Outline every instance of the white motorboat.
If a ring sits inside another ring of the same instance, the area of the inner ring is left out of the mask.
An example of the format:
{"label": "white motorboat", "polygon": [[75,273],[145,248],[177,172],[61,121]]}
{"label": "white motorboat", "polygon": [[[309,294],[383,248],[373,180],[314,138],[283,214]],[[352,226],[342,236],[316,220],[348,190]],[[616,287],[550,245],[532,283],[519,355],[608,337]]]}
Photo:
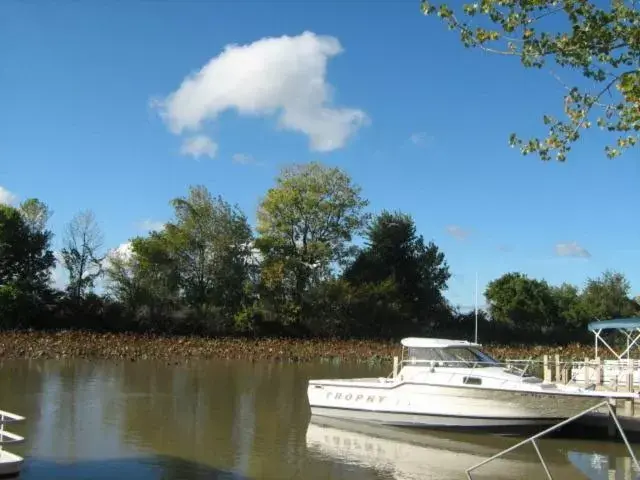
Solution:
{"label": "white motorboat", "polygon": [[4,479],[13,478],[18,478],[24,461],[23,457],[3,449],[2,445],[9,444],[20,443],[24,441],[23,437],[8,431],[4,428],[6,424],[23,421],[25,418],[19,415],[0,410],[0,478]]}
{"label": "white motorboat", "polygon": [[608,399],[632,400],[640,398],[637,393],[627,392],[597,391],[589,387],[569,386],[546,382],[526,372],[526,368],[520,369],[502,364],[481,350],[481,345],[466,341],[430,338],[404,338],[402,342],[402,356],[400,362],[395,357],[392,375],[383,378],[319,379],[309,381],[307,393],[312,416],[340,418],[388,425],[412,427],[482,429],[503,433],[548,427],[574,416]]}

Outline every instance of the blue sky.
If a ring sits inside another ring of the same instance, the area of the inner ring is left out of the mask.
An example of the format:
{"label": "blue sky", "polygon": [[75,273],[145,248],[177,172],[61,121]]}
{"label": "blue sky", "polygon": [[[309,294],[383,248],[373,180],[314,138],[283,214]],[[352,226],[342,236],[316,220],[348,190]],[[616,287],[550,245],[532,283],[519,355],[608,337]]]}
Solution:
{"label": "blue sky", "polygon": [[[78,210],[93,209],[104,232],[107,247],[115,247],[172,215],[168,200],[185,193],[189,184],[202,184],[242,207],[253,223],[257,204],[283,165],[316,160],[344,168],[362,188],[373,212],[394,208],[413,214],[420,232],[443,248],[454,274],[447,297],[456,304],[473,305],[476,271],[481,291],[488,281],[508,271],[522,271],[555,284],[568,281],[579,285],[606,269],[622,270],[631,281],[634,294],[640,293],[640,228],[631,213],[638,199],[639,149],[610,161],[601,152],[607,137],[596,131],[574,148],[566,164],[545,163],[534,156],[523,157],[506,143],[510,132],[541,134],[541,114],[559,112],[563,87],[547,70],[525,71],[514,59],[462,48],[457,37],[435,19],[422,17],[416,1],[179,1],[173,0],[27,2],[6,0],[0,3],[0,188],[0,195],[21,199],[34,196],[46,201],[55,212],[50,223],[59,243],[63,226]],[[183,80],[209,63],[209,71],[182,89]],[[215,60],[230,43],[245,47],[229,49],[222,59]]]}

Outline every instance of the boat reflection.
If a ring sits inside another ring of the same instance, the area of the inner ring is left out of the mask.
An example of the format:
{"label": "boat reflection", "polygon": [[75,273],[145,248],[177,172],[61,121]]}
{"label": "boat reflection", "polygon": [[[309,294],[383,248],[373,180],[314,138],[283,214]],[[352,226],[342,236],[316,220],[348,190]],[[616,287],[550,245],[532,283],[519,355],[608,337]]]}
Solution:
{"label": "boat reflection", "polygon": [[[384,478],[399,480],[423,480],[466,479],[466,469],[513,445],[522,439],[495,436],[432,431],[418,431],[393,427],[381,426],[313,416],[308,426],[306,437],[307,448],[311,453],[335,462],[363,467],[374,470]],[[566,444],[551,440],[539,443],[545,461],[553,476],[564,480],[612,478],[636,478],[622,471],[612,477],[611,465],[621,465],[618,449],[611,450],[604,455],[598,454],[587,444],[578,447],[574,442],[568,450]],[[526,445],[513,452],[479,468],[473,474],[473,479],[522,479],[547,478],[532,446]],[[607,466],[601,462],[603,458],[610,459]]]}
{"label": "boat reflection", "polygon": [[580,478],[587,478],[591,480],[632,480],[640,478],[640,472],[637,472],[630,457],[624,452],[619,451],[606,454],[595,452],[570,451],[567,453],[569,460],[586,476]]}

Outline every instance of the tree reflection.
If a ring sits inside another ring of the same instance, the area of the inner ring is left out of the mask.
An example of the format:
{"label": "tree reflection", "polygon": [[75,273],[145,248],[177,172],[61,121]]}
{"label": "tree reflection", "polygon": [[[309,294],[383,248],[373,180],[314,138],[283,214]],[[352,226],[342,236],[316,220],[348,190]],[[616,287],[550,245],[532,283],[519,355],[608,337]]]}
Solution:
{"label": "tree reflection", "polygon": [[[22,478],[109,478],[133,476],[140,478],[276,479],[307,479],[378,478],[375,472],[359,469],[354,478],[354,467],[336,465],[334,461],[308,456],[306,449],[306,431],[309,415],[306,393],[308,377],[336,376],[337,368],[330,365],[302,365],[224,361],[202,361],[175,365],[154,361],[120,362],[93,362],[85,360],[19,361],[3,362],[4,375],[0,379],[0,389],[3,393],[0,407],[27,416],[26,422],[11,429],[27,438],[21,449],[10,448],[27,459]],[[339,368],[341,376],[363,375],[364,367],[343,367]]]}
{"label": "tree reflection", "polygon": [[[127,366],[123,387],[125,392],[144,391],[149,393],[129,400],[126,405],[126,430],[130,440],[135,437],[139,446],[159,454],[174,454],[182,458],[202,461],[213,467],[235,471],[253,478],[305,478],[305,470],[308,466],[305,435],[309,416],[306,392],[308,378],[336,369],[328,366],[232,361],[210,361],[174,366],[164,364],[140,362]],[[341,373],[361,375],[365,367],[344,368]]]}

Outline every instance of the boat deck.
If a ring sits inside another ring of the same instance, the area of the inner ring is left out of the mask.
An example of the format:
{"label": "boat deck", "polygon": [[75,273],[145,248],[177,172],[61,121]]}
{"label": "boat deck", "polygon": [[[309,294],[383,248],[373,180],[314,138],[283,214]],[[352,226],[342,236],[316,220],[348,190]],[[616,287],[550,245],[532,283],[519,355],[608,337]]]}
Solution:
{"label": "boat deck", "polygon": [[378,384],[382,386],[398,383],[393,378],[379,377],[371,377],[369,378],[331,378],[323,379],[309,380],[309,385],[331,384],[335,385],[364,386],[371,386],[371,384]]}

